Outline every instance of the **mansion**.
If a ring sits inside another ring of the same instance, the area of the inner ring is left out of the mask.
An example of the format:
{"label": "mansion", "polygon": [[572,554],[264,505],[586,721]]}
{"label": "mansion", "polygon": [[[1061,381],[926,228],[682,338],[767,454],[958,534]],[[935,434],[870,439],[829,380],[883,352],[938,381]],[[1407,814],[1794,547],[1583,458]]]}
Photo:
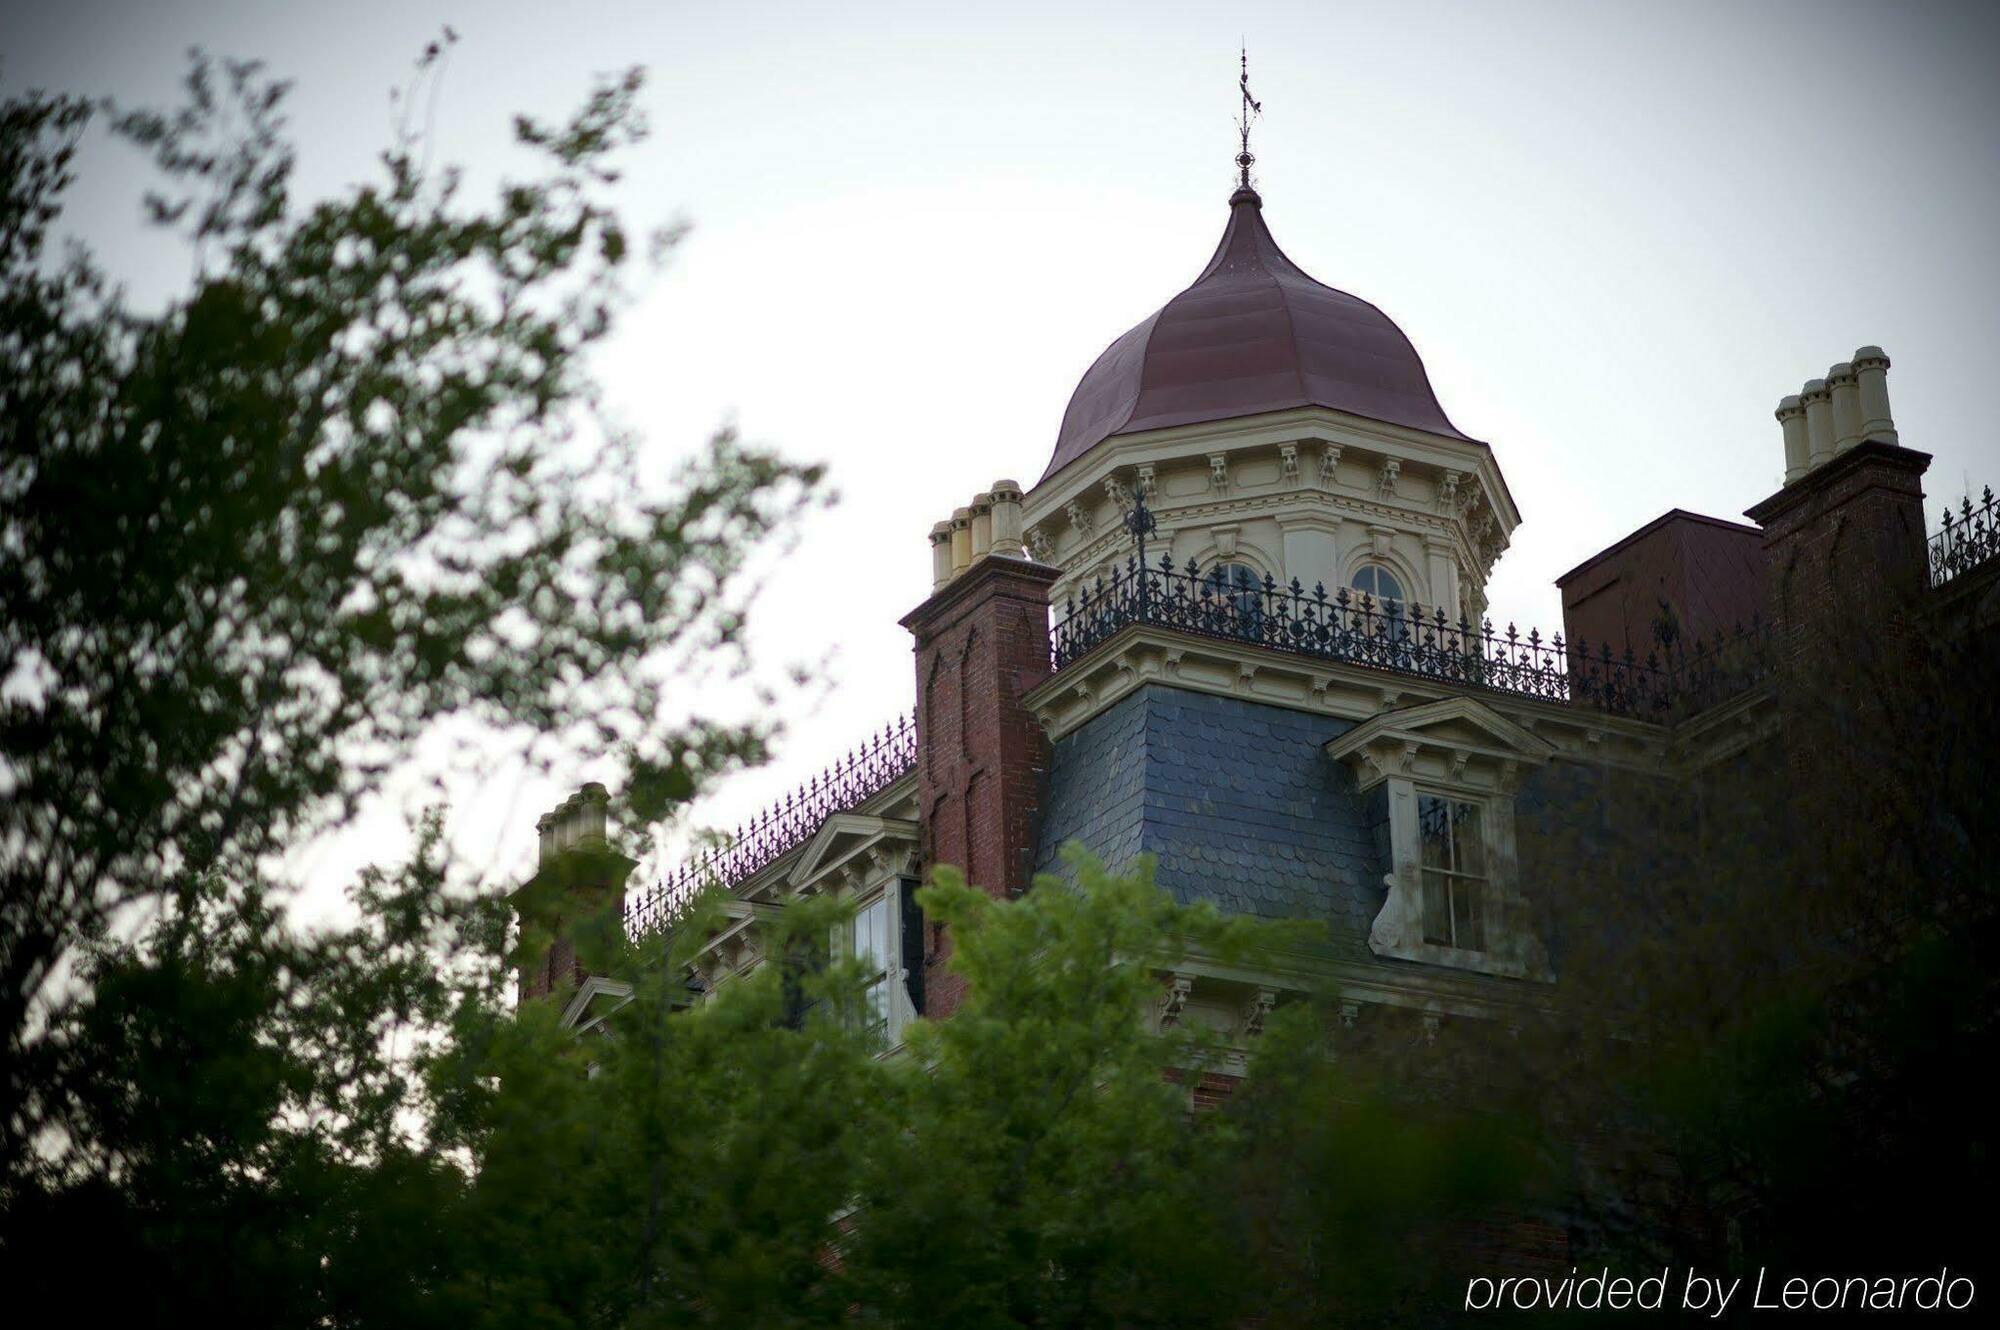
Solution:
{"label": "mansion", "polygon": [[[1793,773],[1829,760],[1787,705],[1787,691],[1828,648],[1836,605],[1934,631],[1992,635],[2000,624],[2000,563],[1992,496],[1926,535],[1922,478],[1929,459],[1897,434],[1882,349],[1864,346],[1777,406],[1786,483],[1738,520],[1672,509],[1560,576],[1561,631],[1497,634],[1485,620],[1487,583],[1521,519],[1496,447],[1462,433],[1445,415],[1411,339],[1374,305],[1312,279],[1280,250],[1246,170],[1213,255],[1190,286],[1110,344],[1080,379],[1037,483],[997,482],[930,528],[933,592],[901,621],[913,643],[912,712],[742,831],[729,846],[645,887],[614,882],[632,931],[667,927],[701,889],[726,887],[731,923],[706,940],[692,988],[710,991],[764,962],[754,920],[809,892],[852,902],[849,953],[874,962],[874,1008],[890,1047],[913,1018],[948,1016],[962,997],[944,930],[924,925],[912,893],[941,864],[998,897],[1023,893],[1077,841],[1115,868],[1145,853],[1165,889],[1235,914],[1316,921],[1317,938],[1256,972],[1195,958],[1163,976],[1154,1022],[1203,1022],[1245,1050],[1287,995],[1337,986],[1348,1025],[1403,1021],[1425,1038],[1452,1022],[1513,1024],[1563,982],[1561,927],[1543,893],[1551,826],[1592,805],[1609,772],[1673,782],[1730,762]],[[522,990],[558,1002],[575,1027],[601,1020],[629,989],[583,970],[560,940]],[[543,867],[583,847],[604,848],[604,790],[590,785],[541,821]]]}

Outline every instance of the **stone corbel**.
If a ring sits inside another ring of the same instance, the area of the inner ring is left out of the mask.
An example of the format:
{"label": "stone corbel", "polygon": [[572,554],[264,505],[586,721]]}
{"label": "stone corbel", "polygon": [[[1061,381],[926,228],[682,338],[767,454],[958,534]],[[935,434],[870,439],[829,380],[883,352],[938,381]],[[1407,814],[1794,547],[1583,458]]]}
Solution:
{"label": "stone corbel", "polygon": [[1140,497],[1149,504],[1154,501],[1156,494],[1156,483],[1155,464],[1145,463],[1137,466],[1137,486]]}
{"label": "stone corbel", "polygon": [[1268,987],[1259,987],[1244,1006],[1241,1015],[1241,1036],[1246,1041],[1254,1039],[1262,1034],[1269,1014],[1275,1007],[1278,995],[1275,989]]}
{"label": "stone corbel", "polygon": [[1087,538],[1093,534],[1094,518],[1090,509],[1077,500],[1071,500],[1066,506],[1065,510],[1071,524],[1081,535]]}
{"label": "stone corbel", "polygon": [[1401,464],[1399,460],[1394,458],[1384,458],[1378,480],[1378,493],[1384,499],[1397,497],[1398,492],[1397,487],[1400,474]]}
{"label": "stone corbel", "polygon": [[1463,477],[1461,473],[1453,470],[1447,470],[1443,472],[1435,507],[1438,513],[1449,516],[1457,511],[1458,489]]}
{"label": "stone corbel", "polygon": [[1193,980],[1190,976],[1172,975],[1168,986],[1160,1001],[1160,1029],[1171,1029],[1178,1024],[1192,992]]}
{"label": "stone corbel", "polygon": [[1435,1045],[1441,1026],[1441,1016],[1439,1012],[1427,1011],[1422,1014],[1421,1021],[1422,1040],[1425,1045]]}
{"label": "stone corbel", "polygon": [[1115,507],[1122,511],[1131,506],[1130,494],[1124,482],[1114,476],[1107,476],[1103,482],[1103,488],[1105,493]]}
{"label": "stone corbel", "polygon": [[1321,446],[1319,458],[1319,484],[1325,488],[1335,487],[1337,468],[1343,452],[1342,444],[1325,443]]}
{"label": "stone corbel", "polygon": [[1281,480],[1287,485],[1296,485],[1300,477],[1297,446],[1294,442],[1280,445],[1280,468]]}
{"label": "stone corbel", "polygon": [[1342,1026],[1347,1029],[1352,1030],[1357,1025],[1361,1004],[1356,1001],[1343,1001],[1340,1005],[1340,1018]]}
{"label": "stone corbel", "polygon": [[1210,488],[1219,493],[1225,493],[1229,490],[1228,459],[1226,453],[1215,453],[1207,455],[1210,468]]}
{"label": "stone corbel", "polygon": [[1046,530],[1039,526],[1027,532],[1027,541],[1031,557],[1039,564],[1054,566],[1054,549],[1052,540]]}

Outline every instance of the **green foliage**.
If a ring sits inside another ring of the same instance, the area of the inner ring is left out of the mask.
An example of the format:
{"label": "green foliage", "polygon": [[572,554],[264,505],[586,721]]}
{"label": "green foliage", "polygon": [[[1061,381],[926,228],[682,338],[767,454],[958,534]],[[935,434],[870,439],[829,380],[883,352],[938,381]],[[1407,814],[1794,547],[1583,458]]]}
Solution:
{"label": "green foliage", "polygon": [[1209,1258],[1201,1160],[1232,1139],[1224,1124],[1196,1122],[1182,1081],[1216,1060],[1215,1041],[1192,1026],[1151,1034],[1138,1017],[1162,990],[1158,971],[1197,951],[1220,960],[1240,957],[1257,939],[1246,920],[1224,921],[1209,907],[1179,907],[1153,883],[1149,859],[1120,877],[1072,847],[1075,886],[1044,876],[1023,900],[999,904],[945,869],[919,897],[928,921],[945,923],[953,940],[953,965],[970,984],[967,1000],[946,1022],[921,1024],[909,1036],[910,1058],[893,1069],[895,1148],[875,1154],[849,1259],[872,1307],[889,1323],[1123,1325],[1187,1323],[1225,1291]]}
{"label": "green foliage", "polygon": [[504,919],[493,903],[447,889],[439,823],[426,822],[412,859],[397,873],[370,870],[357,887],[360,923],[304,934],[285,926],[267,893],[200,879],[164,903],[137,941],[94,941],[79,956],[77,988],[31,1051],[43,1126],[31,1172],[15,1179],[0,1228],[0,1255],[16,1284],[74,1266],[80,1250],[102,1263],[103,1278],[80,1291],[97,1317],[304,1325],[327,1318],[421,1324],[466,1181],[425,1130],[424,1052],[412,1042],[446,1027],[455,1011],[494,1009],[496,970],[475,960],[493,954]]}
{"label": "green foliage", "polygon": [[[201,894],[212,881],[259,893],[279,855],[344,821],[425,736],[476,735],[484,763],[616,754],[629,773],[631,824],[652,824],[705,778],[762,752],[763,729],[690,720],[666,693],[725,660],[741,632],[743,563],[809,499],[819,475],[724,436],[660,483],[640,469],[633,442],[600,412],[588,356],[610,330],[629,286],[629,230],[611,206],[615,157],[641,136],[636,72],[603,84],[565,124],[518,126],[526,172],[477,205],[454,170],[427,170],[425,141],[404,132],[383,153],[381,179],[300,208],[288,193],[293,156],[280,117],[285,89],[252,64],[195,58],[179,111],[124,110],[32,93],[0,106],[0,773],[7,794],[0,820],[0,1186],[9,1185],[59,1111],[25,1080],[79,945],[139,911]],[[184,236],[195,262],[191,287],[157,311],[136,310],[84,252],[50,253],[78,137],[95,122],[152,159],[151,220]],[[436,77],[435,48],[418,77]]]}

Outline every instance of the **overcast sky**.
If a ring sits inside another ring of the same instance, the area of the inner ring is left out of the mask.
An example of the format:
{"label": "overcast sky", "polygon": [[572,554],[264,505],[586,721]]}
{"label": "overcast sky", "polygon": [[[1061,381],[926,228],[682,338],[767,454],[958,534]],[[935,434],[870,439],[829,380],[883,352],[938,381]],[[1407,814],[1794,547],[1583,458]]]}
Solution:
{"label": "overcast sky", "polygon": [[[1491,443],[1525,518],[1490,587],[1496,620],[1559,627],[1554,576],[1672,506],[1734,519],[1780,484],[1777,400],[1866,342],[1885,346],[1901,441],[1932,454],[1929,507],[2000,479],[2000,438],[1989,401],[2000,380],[2000,4],[1584,2],[1040,5],[401,3],[0,3],[0,82],[170,101],[189,45],[262,59],[293,79],[301,195],[333,190],[366,174],[390,129],[389,92],[444,23],[460,32],[438,104],[439,158],[492,169],[515,110],[562,115],[602,72],[644,64],[653,138],[629,164],[628,215],[695,228],[600,363],[614,402],[663,470],[725,420],[798,457],[827,461],[841,496],[761,596],[755,641],[766,661],[829,658],[830,694],[789,704],[794,724],[776,762],[705,800],[702,820],[730,824],[911,705],[910,643],[896,621],[928,592],[927,528],[996,478],[1038,479],[1075,380],[1108,342],[1194,278],[1226,220],[1239,37],[1266,112],[1254,143],[1267,221],[1290,255],[1317,278],[1376,303],[1411,336],[1454,423]],[[140,231],[132,158],[93,149],[72,206],[77,227],[141,295],[186,279],[186,258]],[[505,878],[532,859],[532,820],[566,790],[503,770],[462,791],[452,822],[460,846]],[[396,819],[380,815],[308,863],[325,882],[392,845]]]}

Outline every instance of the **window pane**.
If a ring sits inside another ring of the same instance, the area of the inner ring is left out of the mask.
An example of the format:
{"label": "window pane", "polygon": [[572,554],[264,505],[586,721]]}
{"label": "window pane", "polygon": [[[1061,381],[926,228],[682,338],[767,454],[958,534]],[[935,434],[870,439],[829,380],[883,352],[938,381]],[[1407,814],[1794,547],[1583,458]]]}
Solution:
{"label": "window pane", "polygon": [[1457,946],[1462,949],[1484,950],[1484,907],[1485,883],[1460,879],[1453,883],[1453,923]]}
{"label": "window pane", "polygon": [[1424,869],[1449,869],[1453,867],[1450,837],[1450,801],[1428,795],[1419,795],[1419,810],[1421,862]]}
{"label": "window pane", "polygon": [[888,1017],[889,984],[886,979],[877,982],[868,988],[865,995],[866,1007],[866,1023],[871,1030],[881,1030],[886,1028]]}
{"label": "window pane", "polygon": [[1423,898],[1423,925],[1424,939],[1427,943],[1446,946],[1452,945],[1449,880],[1442,873],[1424,872],[1422,876]]}
{"label": "window pane", "polygon": [[1358,570],[1353,581],[1354,588],[1377,600],[1400,601],[1404,598],[1402,589],[1396,578],[1386,569],[1376,565],[1367,565]]}
{"label": "window pane", "polygon": [[1455,801],[1452,805],[1454,868],[1457,872],[1484,877],[1487,873],[1486,858],[1480,809],[1477,805]]}
{"label": "window pane", "polygon": [[874,970],[885,970],[890,953],[888,898],[882,896],[861,909],[855,917],[853,955]]}

